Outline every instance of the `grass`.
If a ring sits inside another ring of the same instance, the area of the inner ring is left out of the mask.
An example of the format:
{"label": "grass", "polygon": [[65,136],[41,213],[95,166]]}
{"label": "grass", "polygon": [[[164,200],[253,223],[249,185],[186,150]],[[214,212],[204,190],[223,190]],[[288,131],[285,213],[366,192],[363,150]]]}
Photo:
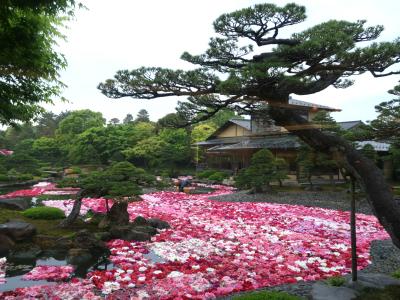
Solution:
{"label": "grass", "polygon": [[262,291],[258,292],[252,292],[239,295],[233,297],[233,300],[299,300],[302,299],[298,297],[293,295],[288,294],[284,292],[268,291]]}
{"label": "grass", "polygon": [[392,272],[392,277],[399,279],[400,279],[400,269],[396,270],[393,274]]}
{"label": "grass", "polygon": [[61,200],[74,199],[75,197],[76,196],[71,194],[67,195],[47,195],[43,194],[36,197],[38,201],[53,200]]}
{"label": "grass", "polygon": [[390,286],[388,286],[383,289],[381,289],[365,288],[362,292],[355,300],[399,300],[400,298],[400,286],[394,285]]}
{"label": "grass", "polygon": [[327,279],[326,278],[326,283],[331,286],[336,286],[338,287],[343,285],[346,281],[346,280],[344,277],[340,276],[334,276]]}
{"label": "grass", "polygon": [[54,220],[61,219],[65,218],[65,213],[61,209],[53,207],[41,206],[37,206],[39,207],[33,207],[26,210],[22,212],[22,215],[31,219],[35,219]]}
{"label": "grass", "polygon": [[33,224],[37,229],[37,234],[55,237],[61,237],[71,235],[82,229],[87,229],[93,232],[99,231],[96,225],[92,224],[87,224],[82,221],[78,220],[71,227],[67,228],[59,228],[58,225],[60,222],[60,220],[49,220],[31,219],[24,216],[21,211],[17,211],[5,209],[0,209],[0,224],[8,221],[12,219],[18,219]]}

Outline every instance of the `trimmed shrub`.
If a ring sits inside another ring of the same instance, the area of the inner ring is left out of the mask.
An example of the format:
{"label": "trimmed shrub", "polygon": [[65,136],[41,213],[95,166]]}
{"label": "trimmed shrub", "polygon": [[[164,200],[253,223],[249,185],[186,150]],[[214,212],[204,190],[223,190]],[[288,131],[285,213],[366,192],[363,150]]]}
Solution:
{"label": "trimmed shrub", "polygon": [[40,207],[36,207],[30,208],[22,212],[22,215],[29,218],[34,219],[42,219],[47,220],[60,219],[65,218],[65,216],[64,211],[58,208],[43,206],[38,206]]}
{"label": "trimmed shrub", "polygon": [[225,178],[229,177],[227,176],[229,175],[224,172],[216,172],[214,173],[208,177],[208,180],[222,182]]}
{"label": "trimmed shrub", "polygon": [[214,170],[204,170],[204,171],[197,173],[197,177],[201,179],[206,179],[208,178],[215,173],[217,172]]}
{"label": "trimmed shrub", "polygon": [[233,299],[236,300],[302,300],[299,297],[285,293],[286,292],[266,291],[262,291],[258,292],[254,292],[248,293],[242,295],[234,296]]}

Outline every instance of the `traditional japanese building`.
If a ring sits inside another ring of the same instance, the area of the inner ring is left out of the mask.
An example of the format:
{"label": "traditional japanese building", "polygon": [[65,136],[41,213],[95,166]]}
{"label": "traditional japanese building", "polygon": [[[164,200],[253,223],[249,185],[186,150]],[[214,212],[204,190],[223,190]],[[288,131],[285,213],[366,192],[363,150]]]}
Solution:
{"label": "traditional japanese building", "polygon": [[[250,164],[251,156],[260,149],[267,148],[276,156],[285,159],[289,165],[290,173],[294,175],[299,171],[296,162],[298,152],[301,142],[298,137],[288,132],[285,128],[274,125],[272,121],[266,121],[265,115],[261,119],[254,115],[249,119],[232,119],[228,121],[214,132],[204,141],[195,144],[199,149],[203,156],[198,165],[202,168],[214,168],[230,170],[235,173],[239,169],[247,167]],[[321,110],[331,112],[340,111],[340,109],[293,99],[289,99],[289,104],[292,109],[296,109],[307,120],[311,121],[316,113]],[[389,144],[365,141],[360,143],[360,147],[369,142],[377,152],[388,152]],[[359,121],[338,122],[339,126],[344,130],[353,130],[364,123]]]}

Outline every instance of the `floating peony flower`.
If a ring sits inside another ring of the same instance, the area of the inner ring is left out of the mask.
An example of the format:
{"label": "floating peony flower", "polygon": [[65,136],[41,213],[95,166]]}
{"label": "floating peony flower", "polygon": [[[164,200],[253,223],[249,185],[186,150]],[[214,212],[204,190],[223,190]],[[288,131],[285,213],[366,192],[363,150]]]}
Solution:
{"label": "floating peony flower", "polygon": [[73,271],[73,267],[71,266],[37,266],[29,272],[22,277],[25,280],[37,280],[58,281],[64,281],[68,279]]}
{"label": "floating peony flower", "polygon": [[[349,212],[292,205],[261,203],[220,202],[209,200],[209,196],[229,194],[234,189],[222,186],[214,186],[215,191],[210,194],[188,194],[173,192],[160,192],[143,195],[141,202],[129,203],[128,210],[131,221],[140,215],[146,218],[158,218],[166,221],[171,225],[171,229],[162,230],[148,242],[140,242],[113,240],[107,243],[111,253],[109,259],[114,265],[113,269],[92,271],[87,277],[92,284],[91,289],[95,286],[111,299],[180,299],[184,298],[205,299],[220,297],[230,293],[295,282],[302,280],[319,280],[332,276],[345,274],[351,272],[351,262],[349,221],[350,217]],[[357,232],[358,264],[360,268],[366,267],[370,262],[369,250],[371,241],[377,239],[385,239],[389,237],[375,217],[357,213]],[[89,209],[100,214],[106,212],[105,199],[83,199],[81,214]],[[51,204],[72,208],[72,199]],[[55,292],[49,293],[47,288],[41,287],[47,298],[54,299]],[[58,283],[56,288],[67,289],[66,285]],[[31,289],[31,293],[40,292],[36,287]]]}
{"label": "floating peony flower", "polygon": [[0,258],[0,284],[2,284],[6,283],[5,277],[6,265],[7,260],[4,256],[3,258]]}

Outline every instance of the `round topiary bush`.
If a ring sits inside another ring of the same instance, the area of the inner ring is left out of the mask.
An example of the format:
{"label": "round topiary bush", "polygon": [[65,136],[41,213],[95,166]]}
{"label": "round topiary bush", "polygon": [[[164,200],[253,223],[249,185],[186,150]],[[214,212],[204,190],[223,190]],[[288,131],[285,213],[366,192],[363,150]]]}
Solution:
{"label": "round topiary bush", "polygon": [[60,219],[65,218],[65,216],[64,211],[58,208],[43,206],[40,206],[36,207],[30,208],[21,213],[23,216],[34,219],[43,219],[47,220]]}

